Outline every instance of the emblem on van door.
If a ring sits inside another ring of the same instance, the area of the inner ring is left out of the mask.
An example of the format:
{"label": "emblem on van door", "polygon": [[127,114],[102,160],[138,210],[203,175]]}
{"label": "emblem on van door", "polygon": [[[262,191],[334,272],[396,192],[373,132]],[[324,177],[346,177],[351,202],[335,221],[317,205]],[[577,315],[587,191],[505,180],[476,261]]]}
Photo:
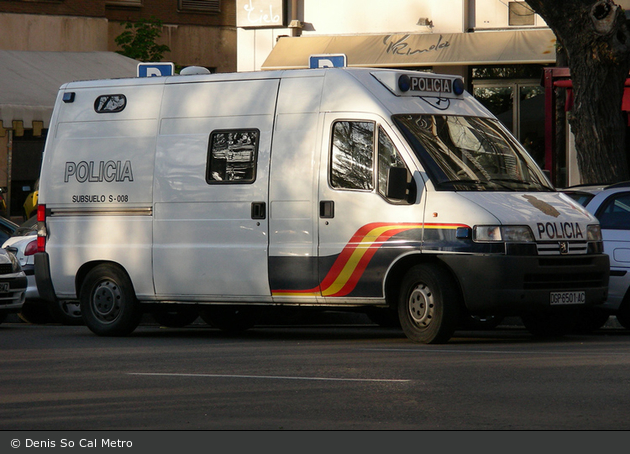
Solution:
{"label": "emblem on van door", "polygon": [[568,251],[569,247],[567,242],[560,242],[558,243],[559,247],[559,250],[561,255],[564,255],[568,253]]}
{"label": "emblem on van door", "polygon": [[100,96],[96,99],[94,104],[94,108],[97,113],[112,113],[121,112],[126,106],[126,97],[121,94],[116,94],[112,95],[104,95]]}

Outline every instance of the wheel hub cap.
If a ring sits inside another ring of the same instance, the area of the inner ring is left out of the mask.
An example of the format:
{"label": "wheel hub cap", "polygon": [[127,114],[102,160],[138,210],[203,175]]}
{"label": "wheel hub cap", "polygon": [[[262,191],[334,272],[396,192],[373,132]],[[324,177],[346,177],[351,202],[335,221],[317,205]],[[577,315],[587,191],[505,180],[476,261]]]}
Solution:
{"label": "wheel hub cap", "polygon": [[414,288],[414,289],[410,295],[409,300],[409,309],[411,317],[414,323],[421,327],[425,327],[429,325],[434,315],[435,307],[432,293],[426,285],[421,284]]}
{"label": "wheel hub cap", "polygon": [[106,281],[99,284],[94,291],[93,305],[96,314],[102,321],[110,321],[116,318],[120,310],[121,293],[117,285],[110,281]]}

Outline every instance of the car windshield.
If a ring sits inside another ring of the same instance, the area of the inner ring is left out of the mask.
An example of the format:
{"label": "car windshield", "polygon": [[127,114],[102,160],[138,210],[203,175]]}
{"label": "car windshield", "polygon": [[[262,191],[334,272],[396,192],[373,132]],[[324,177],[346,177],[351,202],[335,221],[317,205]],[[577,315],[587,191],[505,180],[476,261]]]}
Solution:
{"label": "car windshield", "polygon": [[13,232],[12,236],[24,236],[33,235],[37,233],[38,224],[37,223],[37,216],[33,216],[22,224]]}
{"label": "car windshield", "polygon": [[581,205],[586,206],[594,196],[594,194],[582,192],[576,192],[566,191],[565,194]]}
{"label": "car windshield", "polygon": [[498,121],[484,118],[441,115],[401,114],[393,117],[396,124],[406,137],[437,189],[468,191],[555,191],[547,179],[526,151],[507,134]]}

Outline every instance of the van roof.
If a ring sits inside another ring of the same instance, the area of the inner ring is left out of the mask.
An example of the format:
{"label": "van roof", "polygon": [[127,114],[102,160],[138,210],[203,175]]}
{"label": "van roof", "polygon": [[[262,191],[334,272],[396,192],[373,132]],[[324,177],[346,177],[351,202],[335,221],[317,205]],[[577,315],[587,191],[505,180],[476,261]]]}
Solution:
{"label": "van roof", "polygon": [[[447,113],[471,116],[493,117],[493,115],[478,102],[470,102],[472,96],[466,92],[460,93],[423,91],[410,89],[406,92],[400,89],[400,78],[405,77],[420,81],[418,85],[426,81],[449,81],[446,85],[453,84],[455,80],[459,80],[463,90],[463,82],[460,76],[434,74],[416,71],[375,68],[344,68],[303,69],[225,73],[178,75],[161,77],[128,78],[70,82],[62,86],[60,90],[66,90],[113,87],[124,87],[230,81],[285,79],[311,77],[323,77],[326,81],[322,105],[323,110],[339,110],[341,104],[338,99],[339,87],[347,87],[351,91],[341,97],[347,101],[351,95],[358,96],[361,92],[375,99],[382,108],[391,113]],[[428,86],[441,90],[445,86],[441,83],[427,83]]]}

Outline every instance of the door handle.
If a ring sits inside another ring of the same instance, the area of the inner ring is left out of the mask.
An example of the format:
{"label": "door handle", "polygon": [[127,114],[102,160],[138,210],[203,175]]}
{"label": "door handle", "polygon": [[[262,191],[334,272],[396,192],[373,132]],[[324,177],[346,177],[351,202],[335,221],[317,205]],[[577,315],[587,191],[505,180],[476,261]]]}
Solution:
{"label": "door handle", "polygon": [[252,202],[251,207],[251,219],[257,219],[255,220],[265,219],[266,217],[266,203],[264,202]]}
{"label": "door handle", "polygon": [[334,201],[329,200],[327,201],[320,201],[320,218],[326,218],[324,219],[334,218]]}

